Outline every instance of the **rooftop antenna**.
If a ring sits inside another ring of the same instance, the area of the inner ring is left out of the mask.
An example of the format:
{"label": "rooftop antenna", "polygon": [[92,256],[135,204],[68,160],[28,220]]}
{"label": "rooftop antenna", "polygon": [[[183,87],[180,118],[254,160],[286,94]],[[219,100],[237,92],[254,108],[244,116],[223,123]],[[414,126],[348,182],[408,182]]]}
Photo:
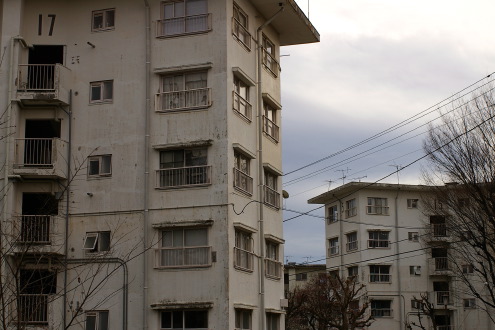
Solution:
{"label": "rooftop antenna", "polygon": [[339,169],[341,170],[335,170],[342,173],[342,178],[341,176],[343,186],[345,184],[345,180],[347,176],[345,175],[351,170],[348,168],[344,169],[346,170]]}
{"label": "rooftop antenna", "polygon": [[307,257],[302,257],[306,259],[306,262],[304,263],[308,264],[310,260],[311,258],[312,260],[312,256],[305,256]]}
{"label": "rooftop antenna", "polygon": [[290,258],[292,258],[292,256],[285,256],[286,260],[286,264],[290,263],[289,262]]}
{"label": "rooftop antenna", "polygon": [[394,167],[396,168],[397,180],[397,184],[399,184],[399,172],[402,168],[403,167],[399,164],[400,165],[394,164],[388,166]]}
{"label": "rooftop antenna", "polygon": [[332,180],[325,180],[325,182],[328,182],[328,191],[330,191],[331,183],[335,182]]}
{"label": "rooftop antenna", "polygon": [[366,176],[361,176],[363,177],[359,177],[351,179],[352,180],[358,180],[358,182],[361,182],[361,179],[366,178],[368,177]]}

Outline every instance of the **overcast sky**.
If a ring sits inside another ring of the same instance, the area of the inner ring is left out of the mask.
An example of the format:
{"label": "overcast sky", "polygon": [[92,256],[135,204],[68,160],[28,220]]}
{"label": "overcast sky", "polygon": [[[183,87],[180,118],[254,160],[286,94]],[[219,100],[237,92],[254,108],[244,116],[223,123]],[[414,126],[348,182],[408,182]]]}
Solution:
{"label": "overcast sky", "polygon": [[[319,206],[306,204],[308,199],[343,184],[342,175],[346,176],[345,181],[376,181],[394,171],[394,166],[405,166],[422,156],[421,145],[426,126],[421,126],[438,116],[436,111],[379,138],[344,152],[340,151],[393,126],[427,109],[495,71],[494,18],[495,0],[411,0],[309,0],[309,18],[321,35],[321,43],[281,48],[282,77],[282,111],[284,167],[283,189],[289,192],[290,198],[284,201],[285,209],[305,212]],[[325,249],[324,221],[316,217],[303,216],[284,222],[286,261],[324,263]],[[421,184],[420,164],[416,163],[380,182]],[[308,0],[295,0],[307,15]],[[335,153],[340,153],[305,169],[298,169]],[[298,214],[285,210],[284,219],[289,219]],[[324,216],[321,209],[310,214]]]}

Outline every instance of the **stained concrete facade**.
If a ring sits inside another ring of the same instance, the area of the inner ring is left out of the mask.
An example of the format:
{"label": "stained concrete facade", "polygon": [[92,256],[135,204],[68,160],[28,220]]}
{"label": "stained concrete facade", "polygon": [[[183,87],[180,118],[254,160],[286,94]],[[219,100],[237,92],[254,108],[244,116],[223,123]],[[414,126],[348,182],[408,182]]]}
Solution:
{"label": "stained concrete facade", "polygon": [[165,329],[175,327],[201,329],[283,329],[283,241],[281,202],[281,137],[280,46],[318,42],[318,33],[294,1],[251,0],[119,1],[1,0],[0,5],[1,64],[0,81],[4,133],[0,151],[4,165],[1,178],[5,193],[2,203],[2,230],[17,234],[2,243],[3,252],[13,244],[19,251],[7,254],[11,260],[18,260],[25,274],[55,274],[50,285],[34,289],[29,281],[15,294],[22,303],[9,305],[13,323],[52,329],[68,328],[81,329]]}
{"label": "stained concrete facade", "polygon": [[[449,233],[445,222],[439,224],[431,220],[436,214],[430,214],[423,209],[422,199],[430,197],[428,187],[419,185],[389,184],[361,182],[351,182],[308,200],[309,204],[325,204],[325,223],[327,262],[327,270],[342,277],[355,276],[359,282],[365,284],[371,304],[371,312],[375,319],[369,329],[408,329],[405,324],[418,323],[418,314],[419,310],[412,301],[414,297],[420,298],[422,293],[428,293],[428,300],[433,303],[437,315],[438,329],[446,330],[471,329],[493,329],[491,321],[477,299],[471,300],[475,305],[466,307],[465,300],[474,298],[467,289],[455,276],[446,254],[442,255],[437,252],[454,253],[447,248],[454,239]],[[429,327],[428,318],[422,315],[423,326]]]}

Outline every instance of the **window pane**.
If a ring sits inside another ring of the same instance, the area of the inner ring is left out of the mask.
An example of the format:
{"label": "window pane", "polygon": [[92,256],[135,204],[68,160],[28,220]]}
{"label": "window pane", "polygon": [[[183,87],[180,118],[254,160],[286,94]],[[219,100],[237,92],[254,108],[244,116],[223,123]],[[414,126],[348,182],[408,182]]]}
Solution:
{"label": "window pane", "polygon": [[98,235],[96,234],[88,234],[86,237],[86,239],[84,245],[84,249],[92,250],[95,249],[97,241]]}
{"label": "window pane", "polygon": [[91,101],[96,101],[101,100],[101,85],[99,84],[95,84],[91,86]]}
{"label": "window pane", "polygon": [[99,159],[91,159],[89,162],[89,175],[98,175],[99,173]]}
{"label": "window pane", "polygon": [[165,328],[166,329],[171,328],[172,324],[172,313],[170,312],[161,312],[161,328]]}
{"label": "window pane", "polygon": [[103,14],[101,13],[96,13],[98,14],[94,14],[93,19],[93,29],[99,29],[103,28]]}
{"label": "window pane", "polygon": [[110,174],[111,172],[111,156],[102,156],[101,174]]}
{"label": "window pane", "polygon": [[99,251],[109,251],[110,249],[110,236],[111,238],[110,232],[103,232],[99,233]]}
{"label": "window pane", "polygon": [[242,314],[242,329],[250,329],[250,312],[248,311],[243,311]]}
{"label": "window pane", "polygon": [[115,12],[114,10],[110,10],[105,13],[106,15],[106,27],[113,27],[114,25]]}
{"label": "window pane", "polygon": [[191,150],[185,150],[185,166],[198,166],[207,165],[207,153],[206,149],[193,149]]}
{"label": "window pane", "polygon": [[207,244],[207,230],[203,228],[204,229],[194,229],[186,230],[185,233],[185,246],[206,246]]}
{"label": "window pane", "polygon": [[186,74],[185,77],[186,80],[185,85],[185,89],[187,90],[194,89],[203,88],[207,87],[206,74],[206,72],[200,72],[198,73],[194,73]]}
{"label": "window pane", "polygon": [[92,314],[86,316],[86,330],[96,330],[96,315]]}
{"label": "window pane", "polygon": [[186,14],[187,16],[203,14],[207,13],[207,1],[205,0],[187,0],[186,5]]}
{"label": "window pane", "polygon": [[205,311],[186,311],[184,312],[185,322],[185,328],[207,328],[208,326],[207,313],[209,312]]}
{"label": "window pane", "polygon": [[108,311],[103,311],[99,312],[99,325],[98,330],[108,330]]}
{"label": "window pane", "polygon": [[183,243],[183,235],[184,233],[182,229],[177,229],[179,230],[173,230],[173,246],[176,247],[180,247],[184,246]]}
{"label": "window pane", "polygon": [[173,232],[171,231],[163,231],[162,234],[162,247],[172,247],[173,245]]}
{"label": "window pane", "polygon": [[103,83],[104,85],[103,91],[104,91],[103,99],[105,100],[109,100],[113,99],[113,81],[107,81]]}
{"label": "window pane", "polygon": [[183,312],[181,311],[174,311],[173,313],[172,311],[173,328],[179,329],[183,329]]}

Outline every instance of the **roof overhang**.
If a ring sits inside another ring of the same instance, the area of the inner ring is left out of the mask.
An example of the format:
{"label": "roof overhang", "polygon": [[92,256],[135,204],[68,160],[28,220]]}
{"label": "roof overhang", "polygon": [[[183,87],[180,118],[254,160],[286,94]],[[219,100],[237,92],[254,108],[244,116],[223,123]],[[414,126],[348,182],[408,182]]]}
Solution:
{"label": "roof overhang", "polygon": [[264,18],[268,19],[280,9],[280,4],[285,7],[284,11],[269,24],[279,33],[280,46],[284,46],[309,43],[318,42],[320,41],[320,36],[318,32],[294,0],[251,0],[252,3]]}

